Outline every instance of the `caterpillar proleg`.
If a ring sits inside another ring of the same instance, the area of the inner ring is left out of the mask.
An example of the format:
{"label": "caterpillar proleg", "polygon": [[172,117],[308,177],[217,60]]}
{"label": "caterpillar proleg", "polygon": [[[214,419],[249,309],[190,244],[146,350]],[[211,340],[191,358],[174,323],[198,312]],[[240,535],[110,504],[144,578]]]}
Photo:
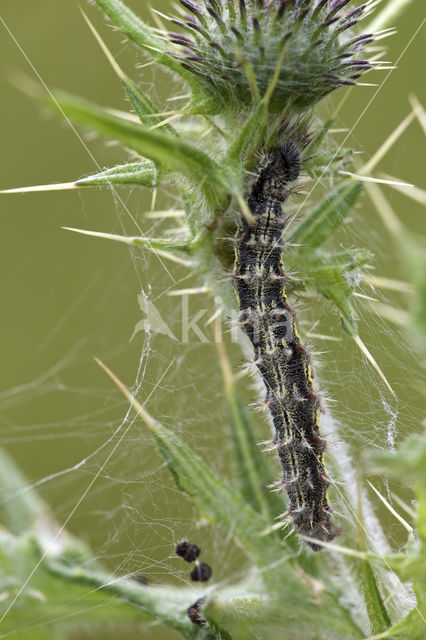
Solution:
{"label": "caterpillar proleg", "polygon": [[[269,151],[256,170],[256,178],[246,199],[255,222],[240,216],[235,245],[235,266],[233,280],[239,303],[241,326],[253,345],[254,360],[266,388],[265,402],[269,409],[275,429],[274,440],[283,469],[282,483],[289,497],[289,516],[295,529],[299,534],[325,541],[332,540],[338,531],[332,522],[331,511],[327,493],[330,482],[324,463],[325,441],[321,434],[319,424],[320,400],[313,386],[310,356],[298,333],[294,312],[288,302],[285,290],[286,277],[282,261],[283,242],[282,236],[288,222],[282,207],[289,194],[289,187],[298,177],[300,170],[300,157],[297,145],[289,140],[279,147]],[[309,543],[314,550],[320,550],[320,545]]]}

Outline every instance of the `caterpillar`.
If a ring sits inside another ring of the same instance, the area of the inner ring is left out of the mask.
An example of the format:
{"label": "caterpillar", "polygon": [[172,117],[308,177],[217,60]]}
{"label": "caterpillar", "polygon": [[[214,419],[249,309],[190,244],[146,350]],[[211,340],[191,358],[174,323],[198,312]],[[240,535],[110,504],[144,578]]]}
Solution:
{"label": "caterpillar", "polygon": [[[330,541],[339,532],[332,522],[332,511],[328,498],[329,477],[324,464],[325,441],[319,427],[320,400],[314,388],[309,354],[298,333],[294,311],[289,305],[284,287],[286,280],[282,259],[283,244],[282,234],[288,222],[282,207],[289,194],[289,184],[295,182],[299,175],[301,164],[298,148],[292,141],[287,141],[280,146],[269,151],[256,169],[256,177],[247,195],[247,203],[254,220],[248,221],[247,216],[240,215],[235,243],[235,259],[233,281],[240,309],[240,325],[252,344],[254,351],[254,363],[259,371],[266,389],[265,403],[269,409],[275,429],[274,443],[283,469],[282,483],[289,497],[289,516],[297,533],[323,541]],[[310,541],[310,546],[317,552],[320,546]]]}

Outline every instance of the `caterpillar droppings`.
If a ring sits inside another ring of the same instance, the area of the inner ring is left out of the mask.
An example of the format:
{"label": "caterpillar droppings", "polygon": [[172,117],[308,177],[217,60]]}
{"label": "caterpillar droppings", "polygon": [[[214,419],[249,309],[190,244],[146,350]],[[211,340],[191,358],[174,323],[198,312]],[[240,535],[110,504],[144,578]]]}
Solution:
{"label": "caterpillar droppings", "polygon": [[[286,275],[283,268],[282,255],[283,245],[282,234],[288,222],[282,207],[289,194],[289,185],[297,180],[300,170],[300,155],[295,143],[289,141],[268,152],[256,170],[256,177],[248,194],[247,203],[255,222],[240,216],[235,245],[235,264],[233,280],[240,308],[240,324],[254,347],[254,362],[263,380],[266,390],[265,402],[270,412],[275,429],[274,441],[283,469],[282,483],[289,497],[289,516],[297,533],[323,541],[330,541],[339,531],[332,522],[331,509],[328,499],[329,478],[324,463],[325,441],[321,434],[319,424],[320,400],[314,388],[309,354],[298,333],[294,312],[288,302],[285,290]],[[318,544],[308,543],[316,551],[322,549]]]}

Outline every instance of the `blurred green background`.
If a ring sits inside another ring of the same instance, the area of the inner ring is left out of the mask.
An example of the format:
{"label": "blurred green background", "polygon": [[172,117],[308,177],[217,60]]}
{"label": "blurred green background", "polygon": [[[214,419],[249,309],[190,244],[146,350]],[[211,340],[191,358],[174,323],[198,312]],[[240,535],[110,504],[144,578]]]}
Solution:
{"label": "blurred green background", "polygon": [[[61,229],[61,225],[113,232],[136,232],[124,204],[147,233],[154,223],[141,215],[152,206],[149,192],[120,190],[121,203],[106,189],[1,196],[1,303],[0,442],[13,456],[32,483],[41,482],[40,490],[62,524],[93,478],[98,477],[69,522],[69,530],[90,542],[97,555],[116,574],[140,571],[154,582],[187,580],[187,567],[172,555],[175,542],[184,534],[203,544],[205,560],[214,559],[215,577],[226,580],[229,561],[238,566],[238,552],[223,541],[216,541],[207,528],[197,530],[190,504],[174,487],[142,426],[135,423],[118,444],[126,426],[114,436],[127,408],[91,358],[95,355],[103,359],[129,385],[143,378],[140,396],[149,397],[149,411],[183,434],[226,477],[232,474],[229,435],[222,399],[222,384],[213,343],[174,344],[167,337],[139,334],[129,343],[134,327],[142,317],[137,297],[143,287],[174,331],[180,331],[180,300],[163,295],[168,289],[197,284],[196,278],[185,280],[185,269],[168,262],[166,271],[158,259],[130,253],[123,245],[76,236]],[[68,181],[125,160],[128,153],[93,136],[83,136],[90,154],[68,124],[54,118],[16,88],[25,75],[36,81],[38,73],[49,88],[61,88],[118,109],[128,108],[121,86],[84,21],[75,0],[14,1],[1,3],[0,45],[1,119],[1,188]],[[418,428],[424,412],[420,383],[421,359],[402,331],[372,313],[370,302],[357,298],[361,334],[398,394],[394,402],[325,306],[301,300],[313,321],[320,320],[316,333],[330,333],[342,339],[338,342],[312,341],[321,354],[321,377],[335,402],[334,411],[357,455],[366,445],[386,446],[393,433],[396,441]],[[410,110],[408,95],[414,92],[422,103],[426,102],[424,75],[425,35],[424,28],[410,45],[346,141],[367,160]],[[367,247],[375,253],[374,274],[405,280],[404,264],[370,201],[365,194],[355,216],[335,240],[335,247]],[[100,12],[91,5],[83,6],[125,70],[161,100],[183,91],[162,73],[155,73],[152,66],[134,69],[148,60],[106,24]],[[380,164],[380,170],[425,188],[425,145],[419,125],[415,121]],[[416,1],[398,22],[398,33],[389,40],[387,59],[394,62],[406,47],[424,15],[421,0]],[[415,233],[426,235],[424,208],[388,187],[384,192],[403,223]],[[340,112],[337,127],[352,127],[374,95],[375,87],[353,89]],[[377,292],[378,299],[398,308],[407,308],[408,296]],[[205,320],[212,305],[206,298],[190,298],[190,314],[206,308]],[[171,638],[172,633],[156,629],[119,636]],[[147,2],[128,2],[144,19],[151,20]],[[157,210],[172,205],[172,188],[158,196]],[[325,116],[343,96],[343,92],[322,108]],[[171,1],[154,2],[157,10],[170,11]],[[259,439],[267,437],[268,427],[259,419]],[[367,81],[381,83],[385,73],[367,75]],[[235,368],[242,362],[238,351],[233,350]],[[116,450],[104,467],[105,460],[117,444]],[[248,388],[247,399],[255,399]]]}

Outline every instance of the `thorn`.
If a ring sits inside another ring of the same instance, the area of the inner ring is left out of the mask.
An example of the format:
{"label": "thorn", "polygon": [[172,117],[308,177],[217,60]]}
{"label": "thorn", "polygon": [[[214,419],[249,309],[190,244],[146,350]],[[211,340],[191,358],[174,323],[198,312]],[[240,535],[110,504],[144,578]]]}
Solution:
{"label": "thorn", "polygon": [[310,337],[326,341],[340,342],[342,339],[339,337],[322,334],[311,332],[310,331],[307,335]]}
{"label": "thorn", "polygon": [[394,181],[393,185],[396,190],[423,205],[426,205],[426,191],[418,187],[414,186],[410,187],[407,191],[407,186],[402,186],[397,182],[395,182],[396,179],[391,176],[387,174],[381,174],[386,178]]}
{"label": "thorn", "polygon": [[159,431],[160,424],[153,418],[137,400],[124,384],[119,379],[101,360],[95,357],[94,360],[107,374],[123,394],[130,402],[136,412],[150,429],[155,432]]}
{"label": "thorn", "polygon": [[[140,120],[138,116],[136,114],[127,112],[117,109],[110,108],[106,107],[105,110],[108,114],[114,115],[125,120],[138,124],[140,124]],[[148,114],[144,117],[156,117],[156,113],[151,115]]]}
{"label": "thorn", "polygon": [[146,247],[151,250],[154,254],[165,258],[175,263],[188,268],[193,268],[193,264],[192,262],[179,257],[172,253],[164,250],[148,246]]}
{"label": "thorn", "polygon": [[212,316],[205,322],[204,326],[206,326],[206,327],[213,323],[218,317],[222,315],[223,311],[223,308],[218,308]]}
{"label": "thorn", "polygon": [[81,7],[80,6],[80,10],[83,16],[91,31],[105,55],[111,66],[121,81],[126,80],[126,76],[120,67],[107,47],[105,43]]}
{"label": "thorn", "polygon": [[374,287],[406,293],[414,294],[414,287],[409,283],[388,278],[376,276],[367,275],[363,277],[363,281]]}
{"label": "thorn", "polygon": [[375,178],[371,176],[366,176],[357,174],[347,171],[339,171],[338,174],[341,175],[345,175],[350,177],[353,179],[358,180],[364,182],[371,182],[381,184],[385,184],[397,186],[408,187],[412,188],[414,185],[410,183],[400,182],[398,181]]}
{"label": "thorn", "polygon": [[396,397],[396,395],[393,390],[374,358],[365,345],[362,341],[359,335],[354,335],[353,338],[355,342],[361,351],[372,365],[393,396]]}
{"label": "thorn", "polygon": [[209,287],[205,286],[201,286],[203,287],[193,288],[183,289],[170,291],[166,294],[169,296],[174,296],[193,295],[202,294],[206,293],[210,291]]}
{"label": "thorn", "polygon": [[135,236],[124,236],[116,234],[111,234],[107,233],[81,229],[64,226],[63,225],[62,229],[71,231],[79,234],[84,235],[106,239],[114,240],[128,245],[133,245],[135,240]]}
{"label": "thorn", "polygon": [[73,182],[61,183],[56,184],[44,185],[40,185],[24,187],[0,190],[0,194],[9,194],[18,193],[37,192],[48,191],[63,190],[74,189],[79,187],[78,181]]}
{"label": "thorn", "polygon": [[378,302],[377,298],[356,292],[353,293],[354,296],[359,298],[368,300],[376,303],[377,302]]}
{"label": "thorn", "polygon": [[169,21],[172,21],[172,18],[161,12],[157,10],[152,7],[150,7],[150,11],[156,14],[162,18]]}
{"label": "thorn", "polygon": [[184,209],[177,209],[175,210],[171,209],[169,210],[164,210],[150,211],[144,214],[144,218],[155,219],[160,219],[162,220],[168,218],[184,218],[186,214]]}
{"label": "thorn", "polygon": [[280,521],[269,527],[257,534],[258,537],[263,537],[270,534],[277,530],[281,529],[287,526],[288,526],[288,522]]}
{"label": "thorn", "polygon": [[371,306],[371,311],[375,314],[384,319],[391,322],[397,326],[405,327],[409,326],[410,322],[410,318],[408,312],[401,309],[395,308],[395,306],[387,305],[377,301],[374,305]]}
{"label": "thorn", "polygon": [[173,122],[181,118],[184,115],[181,113],[177,113],[160,122],[150,127],[149,130],[153,130],[159,128],[160,128]]}
{"label": "thorn", "polygon": [[413,528],[406,522],[404,518],[403,519],[390,504],[386,499],[373,485],[369,480],[366,480],[375,493],[396,519],[402,524],[409,534],[413,534]]}

